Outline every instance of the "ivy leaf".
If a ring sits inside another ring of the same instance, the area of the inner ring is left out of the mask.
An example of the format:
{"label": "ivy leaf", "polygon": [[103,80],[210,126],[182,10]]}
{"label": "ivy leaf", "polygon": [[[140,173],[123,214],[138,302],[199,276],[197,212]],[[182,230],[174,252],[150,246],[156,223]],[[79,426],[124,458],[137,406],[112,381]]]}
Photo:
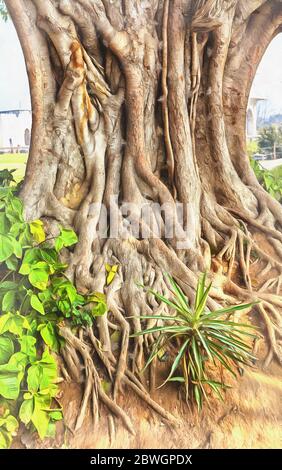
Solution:
{"label": "ivy leaf", "polygon": [[0,234],[0,263],[7,260],[14,252],[14,248],[13,244],[9,238],[7,236]]}
{"label": "ivy leaf", "polygon": [[11,197],[13,198],[10,198],[9,203],[6,208],[6,215],[10,222],[14,223],[19,222],[23,222],[23,206],[22,202],[19,198],[15,197]]}
{"label": "ivy leaf", "polygon": [[20,351],[15,353],[11,356],[11,357],[8,364],[18,369],[20,375],[21,374],[23,377],[23,374],[27,365],[28,365],[28,359],[27,355]]}
{"label": "ivy leaf", "polygon": [[31,361],[37,360],[36,359],[36,338],[30,335],[25,335],[19,340],[21,347],[21,352],[27,355]]}
{"label": "ivy leaf", "polygon": [[17,238],[21,233],[25,231],[27,225],[26,223],[16,222],[11,227],[9,233],[15,238]]}
{"label": "ivy leaf", "polygon": [[5,424],[6,428],[9,433],[14,433],[18,428],[18,423],[15,417],[11,415],[10,415],[6,418],[6,422]]}
{"label": "ivy leaf", "polygon": [[101,316],[102,316],[107,312],[106,295],[102,293],[96,292],[87,296],[87,301],[88,303],[92,303],[96,304],[92,307],[91,312],[94,317]]}
{"label": "ivy leaf", "polygon": [[30,367],[29,366],[27,378],[28,390],[32,392],[37,392],[39,389],[41,375],[41,371],[40,366],[37,365],[37,364]]}
{"label": "ivy leaf", "polygon": [[13,355],[14,351],[14,344],[11,338],[2,336],[0,338],[0,365],[2,365],[8,363],[9,360],[12,355]]}
{"label": "ivy leaf", "polygon": [[30,230],[32,234],[34,239],[37,243],[41,243],[45,241],[46,239],[43,222],[40,220],[35,220],[29,224]]}
{"label": "ivy leaf", "polygon": [[58,263],[58,256],[57,252],[53,249],[47,248],[43,248],[45,249],[40,249],[40,255],[42,259],[50,265],[52,265]]}
{"label": "ivy leaf", "polygon": [[41,255],[40,257],[41,252],[40,249],[36,248],[31,248],[26,251],[23,260],[21,267],[18,274],[27,275],[31,272],[33,265],[37,262],[41,261]]}
{"label": "ivy leaf", "polygon": [[56,424],[55,422],[50,420],[49,423],[47,432],[45,437],[54,439],[56,436]]}
{"label": "ivy leaf", "polygon": [[17,290],[18,288],[18,283],[11,281],[5,281],[0,283],[0,291]]}
{"label": "ivy leaf", "polygon": [[50,355],[48,351],[45,351],[42,356],[41,360],[38,361],[31,366],[28,370],[27,382],[29,391],[37,392],[38,390],[42,390],[47,389],[52,383],[55,379],[57,375],[57,365],[55,359]]}
{"label": "ivy leaf", "polygon": [[69,229],[61,229],[61,234],[60,236],[63,241],[65,247],[68,247],[73,245],[77,243],[78,242],[78,238],[76,234],[73,230]]}
{"label": "ivy leaf", "polygon": [[107,311],[107,309],[106,298],[104,294],[100,293],[94,293],[96,294],[92,294],[90,298],[90,301],[96,304],[92,309],[92,315],[95,317],[99,316],[103,316]]}
{"label": "ivy leaf", "polygon": [[44,291],[47,287],[48,282],[49,278],[48,272],[44,271],[46,270],[39,269],[35,269],[31,271],[29,275],[29,280],[31,284],[32,285],[40,290]]}
{"label": "ivy leaf", "polygon": [[15,255],[13,255],[8,259],[6,260],[6,264],[7,268],[11,271],[17,271],[18,265],[18,261]]}
{"label": "ivy leaf", "polygon": [[0,395],[7,399],[14,400],[18,398],[20,390],[20,381],[19,368],[14,365],[9,363],[4,365],[0,365]]}
{"label": "ivy leaf", "polygon": [[55,242],[55,248],[58,253],[61,251],[64,245],[63,244],[63,240],[59,237],[58,237]]}
{"label": "ivy leaf", "polygon": [[49,413],[50,418],[54,420],[54,421],[58,421],[63,419],[63,416],[61,411],[55,410],[50,412]]}
{"label": "ivy leaf", "polygon": [[1,316],[0,317],[0,335],[8,331],[9,332],[14,334],[17,336],[21,337],[22,335],[23,329],[29,329],[30,327],[27,319],[24,317],[18,314],[14,314],[10,312],[6,314]]}
{"label": "ivy leaf", "polygon": [[3,413],[5,414],[1,414],[0,421],[0,449],[5,449],[9,448],[12,442],[12,438],[15,434],[18,428],[18,423],[15,417],[11,415],[8,409]]}
{"label": "ivy leaf", "polygon": [[33,294],[31,297],[30,302],[32,308],[38,312],[43,315],[45,315],[45,312],[44,307],[42,303],[39,299],[37,295]]}
{"label": "ivy leaf", "polygon": [[6,292],[3,298],[2,303],[2,308],[3,312],[7,312],[12,310],[15,304],[16,298],[16,292],[12,290],[7,292]]}
{"label": "ivy leaf", "polygon": [[10,447],[12,440],[11,436],[6,432],[1,429],[1,426],[0,429],[0,449],[8,449]]}
{"label": "ivy leaf", "polygon": [[42,390],[48,387],[52,384],[55,379],[57,375],[57,364],[53,356],[46,350],[42,355],[41,361],[40,361],[43,368],[42,379],[42,381],[40,385],[40,389]]}
{"label": "ivy leaf", "polygon": [[40,325],[37,330],[41,332],[40,333],[46,345],[50,347],[50,349],[56,352],[59,352],[59,343],[57,339],[55,328],[51,322],[46,323],[48,324]]}
{"label": "ivy leaf", "polygon": [[108,264],[106,264],[106,270],[108,274],[107,277],[107,285],[110,285],[115,277],[118,270],[118,265],[115,265],[111,266]]}
{"label": "ivy leaf", "polygon": [[7,331],[9,331],[10,323],[10,322],[14,315],[10,312],[4,315],[1,315],[0,320],[0,335],[6,332]]}
{"label": "ivy leaf", "polygon": [[34,398],[34,409],[33,414],[31,420],[35,427],[38,432],[40,438],[43,439],[46,437],[48,431],[48,427],[50,419],[48,412],[44,411],[44,402],[41,397],[39,399],[36,395]]}
{"label": "ivy leaf", "polygon": [[21,244],[14,238],[12,238],[11,236],[9,237],[12,243],[13,243],[14,253],[17,258],[20,259],[22,258],[23,252]]}
{"label": "ivy leaf", "polygon": [[56,251],[58,252],[64,247],[69,247],[77,243],[78,242],[78,238],[76,234],[73,230],[61,228],[61,232],[58,238],[56,239],[55,246]]}
{"label": "ivy leaf", "polygon": [[68,318],[71,314],[71,306],[69,301],[67,300],[60,300],[57,305],[58,305],[58,309]]}
{"label": "ivy leaf", "polygon": [[4,235],[8,233],[9,231],[9,222],[4,212],[1,212],[0,215],[0,233]]}
{"label": "ivy leaf", "polygon": [[26,425],[30,423],[34,410],[34,399],[32,398],[28,399],[25,399],[22,404],[19,411],[19,417],[22,422]]}

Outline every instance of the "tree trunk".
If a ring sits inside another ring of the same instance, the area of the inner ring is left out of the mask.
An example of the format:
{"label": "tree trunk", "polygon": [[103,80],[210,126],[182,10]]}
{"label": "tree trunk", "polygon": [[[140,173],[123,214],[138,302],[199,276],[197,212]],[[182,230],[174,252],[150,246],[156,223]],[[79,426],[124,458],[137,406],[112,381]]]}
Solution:
{"label": "tree trunk", "polygon": [[[257,67],[268,44],[282,28],[282,2],[277,0],[79,0],[5,0],[23,47],[30,84],[33,115],[32,142],[22,194],[27,220],[43,218],[52,233],[58,223],[74,227],[80,238],[74,253],[70,253],[68,273],[80,290],[106,292],[109,313],[98,320],[98,331],[84,329],[77,338],[67,327],[60,330],[69,347],[85,363],[85,392],[77,427],[81,426],[90,397],[95,405],[96,396],[133,431],[129,418],[117,404],[118,393],[123,385],[131,388],[165,418],[174,419],[152,399],[142,383],[139,373],[144,364],[144,353],[148,345],[141,336],[132,341],[128,335],[141,329],[140,315],[158,311],[159,305],[136,285],[140,283],[166,295],[169,291],[164,273],[169,271],[192,301],[199,272],[207,270],[215,283],[209,301],[209,307],[249,300],[260,299],[257,311],[265,323],[269,346],[268,363],[274,356],[282,363],[281,340],[280,294],[282,241],[282,207],[261,188],[250,166],[246,151],[245,136],[246,110],[250,89]],[[114,384],[113,399],[103,393],[100,374],[90,352],[90,342]],[[113,327],[122,331],[122,341],[119,356],[112,351],[110,337]],[[105,263],[119,265],[119,271],[112,284],[106,287]],[[270,280],[264,283],[262,278],[253,283],[252,274],[271,271]],[[140,217],[140,208],[146,206],[148,218]],[[155,212],[157,203],[166,208],[160,213]],[[181,204],[184,223],[178,213]],[[252,266],[255,257],[258,271]],[[150,377],[154,383],[154,369]]]}

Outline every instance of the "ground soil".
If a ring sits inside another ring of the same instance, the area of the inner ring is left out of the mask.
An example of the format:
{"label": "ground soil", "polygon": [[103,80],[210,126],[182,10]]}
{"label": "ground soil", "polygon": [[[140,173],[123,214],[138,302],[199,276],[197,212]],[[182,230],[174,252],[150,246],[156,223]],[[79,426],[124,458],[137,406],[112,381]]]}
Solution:
{"label": "ground soil", "polygon": [[[57,440],[47,440],[42,444],[35,436],[23,431],[19,439],[14,443],[14,447],[41,448],[48,448],[52,447],[114,449],[138,448],[175,449],[188,448],[192,449],[201,448],[241,448],[281,448],[282,442],[282,369],[274,362],[267,370],[263,370],[261,362],[253,367],[245,369],[238,380],[237,384],[233,382],[234,387],[226,392],[223,403],[211,397],[210,407],[206,406],[200,415],[194,410],[190,410],[184,403],[175,387],[171,386],[165,388],[155,394],[155,399],[179,419],[179,426],[173,428],[162,420],[130,392],[121,397],[119,402],[132,419],[135,424],[137,432],[134,437],[115,420],[116,432],[111,435],[105,410],[101,407],[101,419],[98,429],[94,428],[89,414],[81,430],[74,434],[69,429],[73,428],[76,419],[77,405],[81,395],[79,387],[75,384],[63,384],[62,389],[62,401],[65,412],[65,420],[68,427],[59,426]],[[262,344],[260,354],[264,353]]]}

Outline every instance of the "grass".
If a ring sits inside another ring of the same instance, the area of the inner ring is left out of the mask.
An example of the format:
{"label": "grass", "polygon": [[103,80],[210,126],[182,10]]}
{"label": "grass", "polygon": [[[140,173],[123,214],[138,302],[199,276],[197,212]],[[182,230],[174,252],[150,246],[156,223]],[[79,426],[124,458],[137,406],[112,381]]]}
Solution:
{"label": "grass", "polygon": [[14,177],[17,182],[19,182],[24,177],[28,155],[29,154],[0,154],[0,170],[8,169],[9,170],[16,169],[16,172],[14,173]]}

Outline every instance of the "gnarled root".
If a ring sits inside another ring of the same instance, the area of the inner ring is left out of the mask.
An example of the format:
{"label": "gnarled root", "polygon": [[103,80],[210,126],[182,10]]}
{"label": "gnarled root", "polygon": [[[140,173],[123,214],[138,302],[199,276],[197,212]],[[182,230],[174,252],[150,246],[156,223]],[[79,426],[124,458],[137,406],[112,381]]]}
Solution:
{"label": "gnarled root", "polygon": [[80,412],[77,419],[75,429],[76,430],[80,429],[83,423],[86,414],[88,402],[89,402],[91,396],[92,400],[94,419],[95,423],[98,417],[98,399],[108,407],[113,414],[120,418],[130,433],[135,434],[134,428],[130,419],[126,414],[104,391],[97,371],[90,353],[90,348],[82,341],[73,334],[69,328],[65,327],[60,327],[60,335],[74,348],[80,353],[84,363],[86,372],[85,383],[86,381],[83,399],[81,406]]}
{"label": "gnarled root", "polygon": [[[170,287],[164,272],[170,272],[187,295],[189,302],[193,301],[198,276],[190,270],[165,243],[158,239],[139,241],[134,239],[126,240],[108,240],[104,246],[99,262],[99,271],[94,275],[91,288],[106,292],[107,297],[108,313],[98,321],[97,328],[82,329],[78,339],[68,327],[62,327],[59,332],[66,340],[67,344],[64,351],[64,358],[71,377],[80,382],[83,373],[85,385],[81,408],[76,424],[76,429],[80,428],[86,415],[87,405],[91,402],[95,423],[99,415],[99,400],[116,416],[119,417],[127,429],[133,434],[134,426],[129,417],[117,403],[120,393],[129,388],[163,418],[171,424],[177,424],[177,419],[152,399],[144,381],[144,376],[141,372],[146,354],[151,348],[156,338],[152,335],[140,338],[130,338],[130,334],[155,325],[155,319],[141,320],[141,316],[156,314],[168,314],[167,307],[158,303],[153,296],[139,287],[138,283],[146,286],[166,296],[170,296]],[[239,299],[243,302],[261,302],[255,307],[265,325],[269,342],[269,350],[265,362],[267,366],[274,357],[282,364],[281,345],[281,321],[279,310],[282,305],[282,301],[277,292],[280,279],[266,283],[256,292],[252,279],[253,255],[256,245],[243,222],[240,228],[231,230],[227,227],[227,233],[232,234],[214,260],[221,266],[222,285],[216,283],[220,272],[214,273],[214,284],[208,303],[210,309],[218,308],[223,304],[237,304]],[[101,267],[106,263],[119,265],[119,270],[111,284],[106,287],[105,272]],[[243,288],[231,280],[236,261],[241,272]],[[150,371],[150,391],[154,390],[156,378],[156,363],[152,363]],[[112,383],[112,397],[105,392],[102,385],[103,379]],[[114,349],[111,338],[114,332],[119,332],[119,345]],[[228,275],[224,277],[222,270],[224,261],[229,261]],[[276,289],[276,294],[272,294],[269,289]],[[265,262],[263,255],[258,262]],[[269,258],[266,263],[272,263]],[[278,267],[271,265],[271,269]]]}

